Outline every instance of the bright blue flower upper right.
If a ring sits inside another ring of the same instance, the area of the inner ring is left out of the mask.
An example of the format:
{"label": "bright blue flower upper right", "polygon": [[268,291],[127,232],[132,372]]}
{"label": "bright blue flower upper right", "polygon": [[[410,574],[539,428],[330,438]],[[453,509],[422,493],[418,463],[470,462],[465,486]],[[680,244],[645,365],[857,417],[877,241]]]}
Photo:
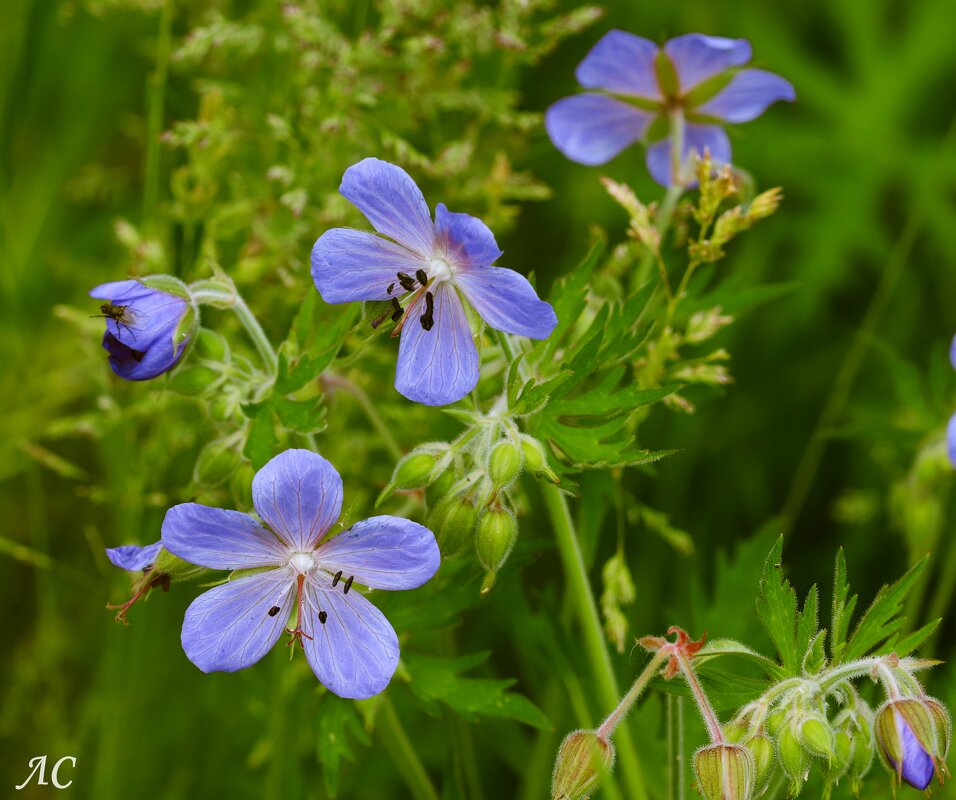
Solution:
{"label": "bright blue flower upper right", "polygon": [[[702,154],[707,147],[715,164],[730,163],[731,146],[724,129],[714,122],[743,123],[759,117],[773,102],[795,100],[795,88],[782,77],[760,69],[738,69],[751,60],[752,51],[749,41],[693,34],[673,38],[661,48],[649,40],[614,29],[599,40],[575,71],[579,82],[587,89],[598,89],[605,93],[589,92],[560,100],[547,109],[545,126],[555,146],[571,160],[591,166],[606,163],[630,145],[646,137],[655,121],[675,108],[682,108],[687,121],[681,158],[684,165],[693,151]],[[653,179],[665,187],[671,183],[670,135],[649,145],[646,164]]]}

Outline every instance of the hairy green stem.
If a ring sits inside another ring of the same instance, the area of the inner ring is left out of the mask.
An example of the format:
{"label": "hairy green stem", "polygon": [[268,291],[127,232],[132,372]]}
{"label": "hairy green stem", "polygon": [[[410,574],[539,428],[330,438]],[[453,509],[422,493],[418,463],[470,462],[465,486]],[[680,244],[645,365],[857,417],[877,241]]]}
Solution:
{"label": "hairy green stem", "polygon": [[241,296],[236,294],[232,309],[244,327],[247,333],[252,340],[268,372],[273,375],[277,373],[278,363],[276,352],[256,317],[251,311]]}
{"label": "hairy green stem", "polygon": [[602,738],[606,738],[613,734],[614,730],[628,713],[643,691],[668,657],[666,653],[657,652],[632,685],[627,693],[614,710],[605,720],[597,730],[597,735]]}
{"label": "hairy green stem", "polygon": [[688,658],[682,655],[677,655],[678,664],[699,708],[712,743],[721,744],[724,740],[720,723],[716,713],[711,703],[698,679]]}
{"label": "hairy green stem", "polygon": [[388,751],[395,766],[415,800],[439,800],[440,797],[419,758],[395,711],[390,699],[386,695],[382,700],[378,718],[381,723],[381,740]]}

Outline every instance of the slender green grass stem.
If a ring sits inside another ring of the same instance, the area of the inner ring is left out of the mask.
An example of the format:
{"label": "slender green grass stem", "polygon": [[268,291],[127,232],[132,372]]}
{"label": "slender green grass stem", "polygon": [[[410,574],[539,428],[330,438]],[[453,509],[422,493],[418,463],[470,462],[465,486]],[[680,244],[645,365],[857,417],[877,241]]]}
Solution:
{"label": "slender green grass stem", "polygon": [[[586,568],[565,497],[554,485],[546,484],[542,490],[564,568],[568,588],[584,637],[584,649],[591,668],[595,691],[601,703],[607,707],[616,708],[621,696],[607,647],[596,602],[592,592]],[[623,726],[617,736],[618,761],[628,797],[632,800],[644,800],[648,797],[641,768],[629,729]]]}
{"label": "slender green grass stem", "polygon": [[386,748],[395,766],[415,800],[439,800],[439,795],[430,779],[396,713],[390,699],[386,695],[382,701],[378,717],[382,742]]}
{"label": "slender green grass stem", "polygon": [[396,461],[402,458],[403,451],[388,425],[382,417],[362,387],[342,375],[329,373],[323,376],[323,380],[326,385],[342,390],[354,398],[373,427],[381,438],[383,443],[390,454]]}

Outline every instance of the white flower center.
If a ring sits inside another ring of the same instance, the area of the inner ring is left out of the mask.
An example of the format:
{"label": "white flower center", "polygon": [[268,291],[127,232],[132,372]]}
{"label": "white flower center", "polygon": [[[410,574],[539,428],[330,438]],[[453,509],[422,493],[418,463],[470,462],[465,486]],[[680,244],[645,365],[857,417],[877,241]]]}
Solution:
{"label": "white flower center", "polygon": [[289,560],[288,564],[295,570],[297,574],[308,575],[316,566],[315,561],[311,553],[301,552],[296,552]]}
{"label": "white flower center", "polygon": [[438,257],[433,257],[430,261],[427,268],[427,274],[430,279],[437,283],[450,279],[452,275],[452,268],[445,259]]}

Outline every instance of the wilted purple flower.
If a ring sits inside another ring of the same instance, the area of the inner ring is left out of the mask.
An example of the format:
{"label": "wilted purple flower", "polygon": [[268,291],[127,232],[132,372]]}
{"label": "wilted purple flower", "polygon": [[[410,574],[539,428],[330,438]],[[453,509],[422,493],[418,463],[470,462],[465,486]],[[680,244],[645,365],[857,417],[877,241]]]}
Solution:
{"label": "wilted purple flower", "polygon": [[117,567],[132,572],[145,570],[153,565],[162,547],[162,541],[153,544],[144,546],[134,545],[127,545],[105,549],[105,553],[112,564]]}
{"label": "wilted purple flower", "polygon": [[[928,699],[905,698],[887,701],[877,712],[875,728],[877,743],[885,760],[898,777],[914,788],[926,790],[938,768],[941,778],[946,772],[941,746],[946,732],[939,730],[944,712],[941,705]],[[939,713],[931,703],[938,707]]]}
{"label": "wilted purple flower", "polygon": [[101,314],[106,320],[106,329],[103,340],[103,346],[109,354],[109,362],[114,372],[123,379],[136,381],[151,379],[173,368],[182,356],[195,327],[196,313],[189,300],[186,288],[181,282],[168,276],[155,276],[138,280],[132,279],[107,283],[96,287],[89,292],[90,296],[105,301],[100,307]]}
{"label": "wilted purple flower", "polygon": [[[186,611],[181,640],[187,657],[203,671],[234,671],[253,665],[269,651],[285,629],[291,636],[289,646],[299,642],[315,675],[331,691],[345,698],[364,699],[384,690],[398,664],[399,646],[396,634],[381,612],[353,587],[353,581],[375,589],[413,589],[430,580],[440,564],[439,551],[433,533],[417,523],[390,516],[372,517],[323,542],[323,537],[340,516],[343,482],[333,466],[318,454],[304,450],[288,450],[269,461],[253,478],[253,503],[262,523],[251,515],[188,503],[169,509],[162,525],[162,546],[180,558],[211,569],[265,569],[215,587],[198,597]],[[285,628],[294,613],[294,628]]]}
{"label": "wilted purple flower", "polygon": [[[738,69],[750,60],[752,53],[749,41],[694,34],[680,36],[659,47],[649,40],[614,29],[601,38],[576,69],[576,77],[581,85],[604,93],[589,92],[559,100],[548,109],[544,124],[555,146],[571,160],[588,165],[604,164],[632,144],[658,132],[655,121],[666,120],[670,111],[681,108],[686,118],[681,163],[686,164],[692,152],[702,155],[707,147],[715,164],[730,163],[732,146],[720,123],[743,123],[759,117],[772,102],[796,99],[792,85],[782,77],[760,69]],[[655,181],[666,186],[673,182],[669,135],[648,145],[646,158],[648,169]]]}
{"label": "wilted purple flower", "polygon": [[462,300],[469,302],[486,323],[497,330],[538,339],[548,338],[558,321],[550,304],[540,300],[531,284],[520,273],[492,265],[502,254],[491,231],[481,220],[464,213],[451,213],[441,202],[436,206],[434,223],[423,195],[409,175],[398,166],[369,157],[346,170],[339,191],[363,213],[381,236],[342,227],[327,231],[315,242],[311,257],[313,281],[326,302],[391,301],[390,317],[398,323],[392,335],[401,334],[395,388],[406,398],[428,405],[442,405],[457,401],[473,389],[479,377],[479,358]]}

